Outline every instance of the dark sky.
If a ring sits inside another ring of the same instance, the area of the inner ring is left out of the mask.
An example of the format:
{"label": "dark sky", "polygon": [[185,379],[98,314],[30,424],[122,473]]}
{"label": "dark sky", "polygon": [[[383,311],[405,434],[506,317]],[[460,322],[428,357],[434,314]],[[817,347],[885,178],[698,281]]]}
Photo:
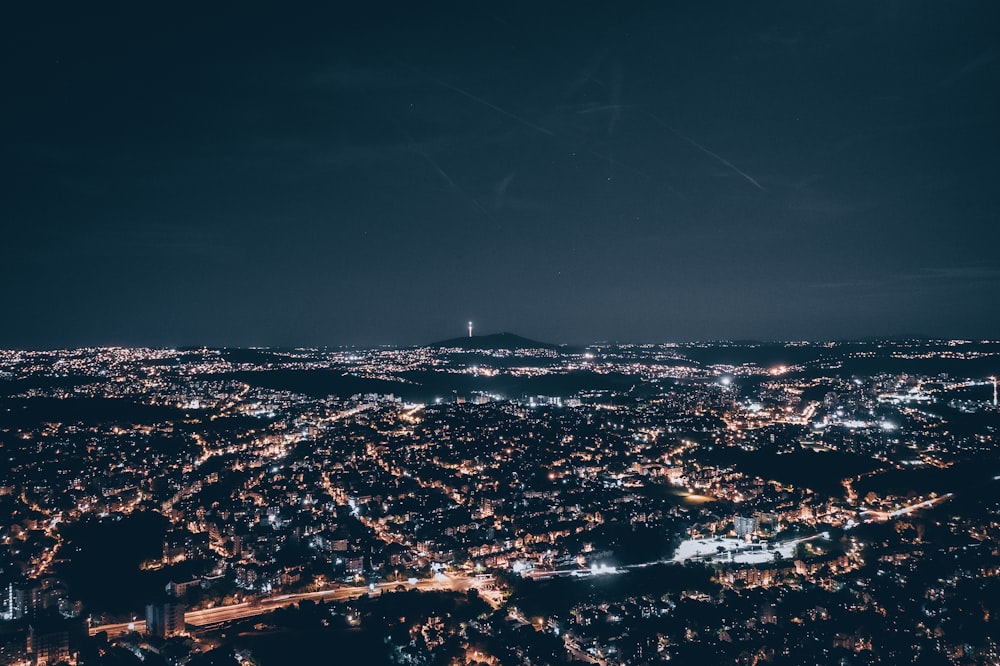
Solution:
{"label": "dark sky", "polygon": [[1000,322],[1000,3],[867,1],[863,2],[602,2],[310,3],[123,3],[121,10],[103,11],[100,3],[26,3],[31,9],[3,9],[3,155],[0,347],[38,347],[107,344],[312,345],[418,343],[462,334],[470,318],[480,332],[511,331],[549,341],[737,339],[821,339],[903,334],[997,338]]}

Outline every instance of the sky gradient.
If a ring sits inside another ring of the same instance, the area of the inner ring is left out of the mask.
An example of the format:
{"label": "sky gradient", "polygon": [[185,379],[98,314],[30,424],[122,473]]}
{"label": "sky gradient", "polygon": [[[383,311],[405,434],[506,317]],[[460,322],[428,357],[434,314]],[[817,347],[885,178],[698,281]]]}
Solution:
{"label": "sky gradient", "polygon": [[872,3],[569,3],[540,9],[540,3],[453,3],[404,8],[397,3],[298,9],[241,2],[216,7],[137,3],[99,14],[94,5],[59,3],[7,11],[3,32],[5,62],[3,235],[0,346],[412,344],[461,335],[471,318],[480,332],[511,331],[554,342],[849,338],[888,335],[995,338],[1000,330],[1000,122],[1000,6],[992,2],[899,2]]}

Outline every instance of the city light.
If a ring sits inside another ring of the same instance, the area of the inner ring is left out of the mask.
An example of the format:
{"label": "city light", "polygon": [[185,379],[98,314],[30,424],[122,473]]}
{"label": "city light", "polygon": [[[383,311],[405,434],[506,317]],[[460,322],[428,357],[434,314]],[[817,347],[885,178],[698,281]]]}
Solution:
{"label": "city light", "polygon": [[[240,380],[216,380],[233,372],[231,364],[204,350],[161,357],[157,351],[90,350],[74,356],[75,372],[104,380],[86,385],[92,403],[129,398],[134,419],[57,419],[11,428],[11,464],[0,484],[0,498],[13,508],[12,520],[0,534],[0,546],[23,572],[7,582],[0,604],[0,621],[17,623],[33,613],[30,599],[48,599],[61,622],[86,617],[88,632],[123,644],[132,633],[188,633],[196,643],[220,628],[267,633],[276,609],[323,601],[326,629],[383,623],[353,601],[377,604],[399,592],[459,594],[464,601],[503,611],[521,590],[555,577],[576,583],[616,576],[638,581],[663,567],[684,567],[685,575],[705,575],[704,588],[641,594],[613,603],[598,592],[575,603],[568,617],[510,615],[558,638],[570,655],[620,654],[621,646],[591,629],[604,623],[626,626],[636,617],[671,617],[685,598],[715,608],[723,590],[793,598],[803,590],[863,589],[880,603],[900,589],[897,581],[876,571],[934,563],[934,584],[956,590],[965,570],[987,579],[997,575],[989,547],[996,531],[992,514],[969,515],[963,486],[936,471],[962,469],[974,476],[997,445],[989,424],[997,412],[988,397],[968,389],[985,384],[982,378],[882,371],[860,379],[828,366],[836,353],[850,359],[854,348],[800,345],[795,373],[750,363],[707,368],[691,362],[664,383],[661,363],[689,351],[685,346],[603,346],[600,373],[585,369],[581,352],[521,352],[516,362],[435,349],[305,352],[286,363],[298,372],[363,372],[401,385],[416,372],[436,373],[435,395],[358,394],[315,397]],[[139,598],[131,621],[73,598],[80,580],[52,583],[78,552],[76,530],[92,521],[129,539],[131,520],[146,515],[163,525],[162,551],[135,564],[137,569],[172,578],[167,600]],[[445,635],[460,638],[478,630],[450,626],[446,614],[397,620],[429,650]],[[53,364],[68,365],[55,353],[0,354],[0,372],[43,378]],[[546,386],[511,395],[463,392],[461,379],[470,373]],[[896,490],[892,475],[918,470],[937,485],[915,490]],[[889,527],[878,541],[837,541],[873,522]],[[20,400],[73,401],[58,385]],[[944,345],[951,360],[980,359],[979,348]],[[822,612],[854,621],[854,608],[827,603]],[[178,368],[148,383],[149,371],[162,361]],[[555,378],[589,381],[561,393]],[[740,623],[746,632],[759,625],[754,607]],[[984,463],[982,483],[995,483],[1000,474]],[[44,482],[41,470],[58,470],[58,484]],[[874,602],[852,597],[857,608],[875,612]],[[955,429],[954,414],[980,415]],[[194,403],[204,413],[191,423]],[[680,642],[661,649],[674,655]]]}

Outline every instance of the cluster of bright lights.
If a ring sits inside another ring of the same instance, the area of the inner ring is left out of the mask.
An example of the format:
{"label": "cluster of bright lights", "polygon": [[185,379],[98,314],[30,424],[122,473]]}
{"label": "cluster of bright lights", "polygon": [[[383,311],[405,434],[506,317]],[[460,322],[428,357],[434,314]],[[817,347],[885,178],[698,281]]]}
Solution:
{"label": "cluster of bright lights", "polygon": [[512,572],[519,574],[523,573],[531,568],[527,563],[521,560],[517,560],[512,566]]}

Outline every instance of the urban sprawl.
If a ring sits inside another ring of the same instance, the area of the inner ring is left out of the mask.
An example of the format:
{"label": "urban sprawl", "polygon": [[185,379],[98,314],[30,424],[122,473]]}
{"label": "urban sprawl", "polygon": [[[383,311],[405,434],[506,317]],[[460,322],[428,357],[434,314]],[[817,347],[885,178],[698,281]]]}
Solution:
{"label": "urban sprawl", "polygon": [[961,664],[1000,664],[1000,474],[995,373],[1000,372],[1000,341],[920,340],[812,343],[597,344],[579,348],[541,344],[508,334],[468,337],[423,347],[360,349],[158,349],[98,348],[0,353],[0,664],[280,664],[280,654],[312,649],[314,663],[411,664]]}

